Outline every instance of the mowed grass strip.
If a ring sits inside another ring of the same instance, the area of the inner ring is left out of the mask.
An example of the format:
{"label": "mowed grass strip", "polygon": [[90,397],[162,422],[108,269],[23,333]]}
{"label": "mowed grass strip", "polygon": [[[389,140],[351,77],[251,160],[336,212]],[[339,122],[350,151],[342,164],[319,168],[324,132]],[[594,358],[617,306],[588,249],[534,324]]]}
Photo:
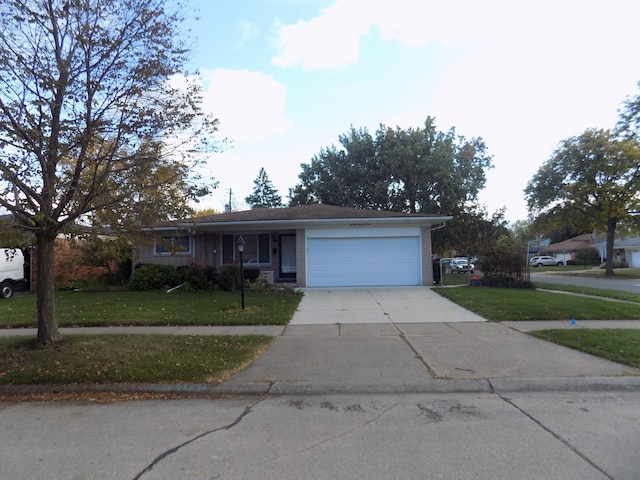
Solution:
{"label": "mowed grass strip", "polygon": [[[289,322],[301,299],[301,294],[271,291],[263,292],[250,291],[245,294],[245,311],[240,308],[241,301],[240,292],[207,291],[199,292],[175,292],[168,294],[163,291],[120,291],[116,292],[56,292],[56,309],[59,326],[101,326],[144,325],[154,326],[167,325],[284,325]],[[0,328],[36,327],[36,295],[18,295],[10,299],[0,300]]]}
{"label": "mowed grass strip", "polygon": [[633,367],[640,368],[640,330],[636,329],[551,329],[531,332],[528,333],[536,337],[598,356]]}
{"label": "mowed grass strip", "polygon": [[44,347],[36,345],[34,340],[21,337],[0,338],[0,384],[22,385],[27,384],[125,383],[218,383],[244,367],[260,355],[272,342],[274,338],[263,336],[182,336],[160,335],[68,335],[57,344]]}
{"label": "mowed grass strip", "polygon": [[602,289],[571,285],[567,285],[539,282],[534,282],[534,288],[558,291],[562,291],[581,294],[615,299],[640,303],[640,294],[618,290]]}
{"label": "mowed grass strip", "polygon": [[451,288],[434,288],[441,295],[489,320],[497,321],[518,320],[563,320],[578,319],[587,320],[640,319],[640,307],[636,304],[623,303],[596,298],[581,297],[529,289],[515,289],[478,286]]}

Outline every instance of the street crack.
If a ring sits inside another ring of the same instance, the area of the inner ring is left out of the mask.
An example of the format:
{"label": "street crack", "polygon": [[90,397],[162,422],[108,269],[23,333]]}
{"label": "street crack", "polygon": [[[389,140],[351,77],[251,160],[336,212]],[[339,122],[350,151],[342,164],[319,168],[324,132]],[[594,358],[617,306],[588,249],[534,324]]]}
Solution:
{"label": "street crack", "polygon": [[575,447],[566,439],[552,430],[543,423],[517,405],[510,399],[494,391],[492,386],[493,393],[494,393],[505,402],[520,412],[564,445],[590,465],[601,473],[607,478],[611,480],[616,480],[602,468],[593,462],[590,458]]}
{"label": "street crack", "polygon": [[185,447],[207,436],[220,431],[227,431],[238,425],[253,409],[256,405],[263,400],[260,400],[248,406],[243,411],[234,421],[227,425],[204,432],[189,440],[164,452],[158,456],[143,470],[132,479],[135,480],[140,480],[144,475],[152,470],[158,464],[168,457],[176,453]]}

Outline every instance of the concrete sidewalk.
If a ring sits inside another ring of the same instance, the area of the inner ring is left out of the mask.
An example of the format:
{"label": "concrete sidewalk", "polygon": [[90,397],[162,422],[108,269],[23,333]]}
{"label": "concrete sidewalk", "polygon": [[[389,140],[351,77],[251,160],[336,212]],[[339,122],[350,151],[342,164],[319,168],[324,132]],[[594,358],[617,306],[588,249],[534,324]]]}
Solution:
{"label": "concrete sidewalk", "polygon": [[[78,333],[160,333],[182,335],[242,335],[259,334],[277,337],[271,347],[251,365],[220,385],[149,385],[124,387],[148,391],[173,391],[195,393],[259,394],[297,392],[314,392],[491,391],[497,387],[522,389],[607,388],[640,389],[640,370],[625,366],[532,337],[522,332],[548,328],[640,328],[640,321],[557,322],[489,322],[424,287],[408,288],[378,288],[307,290],[290,326],[202,327],[124,327],[60,329],[63,335]],[[35,335],[35,329],[0,330],[0,335]]]}

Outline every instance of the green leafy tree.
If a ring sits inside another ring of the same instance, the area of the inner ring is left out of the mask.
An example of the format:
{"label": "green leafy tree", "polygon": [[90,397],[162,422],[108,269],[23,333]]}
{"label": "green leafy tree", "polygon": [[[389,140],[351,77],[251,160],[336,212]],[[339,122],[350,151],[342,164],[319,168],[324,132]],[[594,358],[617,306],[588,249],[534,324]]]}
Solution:
{"label": "green leafy tree", "polygon": [[267,174],[264,168],[261,168],[257,177],[254,181],[254,188],[252,194],[245,198],[245,201],[253,208],[276,208],[282,206],[282,199],[273,184],[269,179]]}
{"label": "green leafy tree", "polygon": [[53,255],[55,237],[79,221],[105,224],[114,228],[147,223],[146,208],[160,207],[161,213],[152,218],[166,217],[184,208],[184,199],[204,192],[191,172],[198,162],[194,151],[210,149],[205,140],[211,137],[217,122],[202,115],[199,83],[180,81],[180,75],[188,55],[187,43],[177,35],[175,27],[182,21],[180,3],[163,0],[4,0],[0,5],[0,206],[14,215],[16,227],[35,235],[38,256],[37,303],[38,341],[44,345],[60,340],[54,298]]}
{"label": "green leafy tree", "polygon": [[447,227],[434,231],[432,238],[434,251],[441,252],[452,250],[456,250],[457,254],[463,256],[476,256],[481,249],[488,243],[495,242],[498,238],[509,235],[507,223],[504,219],[504,210],[500,210],[490,215],[484,209],[477,207],[470,207],[465,211],[461,212],[451,221],[447,223]]}
{"label": "green leafy tree", "polygon": [[[623,107],[620,112],[619,116],[619,120],[616,127],[616,132],[624,137],[631,138],[640,138],[640,94],[636,94],[635,96],[629,97],[623,102]],[[640,81],[637,85],[640,90]]]}
{"label": "green leafy tree", "polygon": [[356,129],[352,127],[348,133],[339,137],[341,148],[334,146],[321,150],[320,154],[314,156],[310,164],[302,164],[302,171],[299,175],[300,183],[290,191],[290,204],[321,203],[371,209],[382,209],[405,212],[422,212],[448,214],[456,214],[466,210],[477,202],[477,195],[486,183],[485,170],[492,167],[491,157],[487,154],[484,142],[479,138],[469,140],[455,134],[453,129],[445,133],[437,131],[434,118],[427,118],[423,128],[403,130],[399,128],[393,129],[380,125],[374,138],[366,129]]}
{"label": "green leafy tree", "polygon": [[356,129],[352,126],[348,133],[338,136],[342,149],[333,146],[322,149],[319,154],[313,157],[310,164],[301,164],[302,171],[299,175],[300,183],[289,191],[290,205],[300,205],[312,203],[320,203],[366,209],[386,209],[390,206],[388,190],[390,182],[388,174],[378,153],[376,142],[367,129]]}
{"label": "green leafy tree", "polygon": [[109,285],[116,285],[121,284],[128,280],[132,269],[132,246],[129,240],[122,237],[103,237],[96,235],[91,235],[84,237],[77,247],[81,254],[78,260],[78,264],[105,268],[108,276]]}
{"label": "green leafy tree", "polygon": [[633,137],[621,138],[608,130],[587,129],[582,135],[564,140],[548,161],[543,164],[526,187],[525,193],[530,211],[568,216],[574,213],[582,225],[592,227],[584,230],[588,231],[594,228],[606,229],[607,237],[607,246],[606,275],[613,275],[613,248],[616,230],[620,223],[631,222],[635,213],[640,209],[640,143]]}

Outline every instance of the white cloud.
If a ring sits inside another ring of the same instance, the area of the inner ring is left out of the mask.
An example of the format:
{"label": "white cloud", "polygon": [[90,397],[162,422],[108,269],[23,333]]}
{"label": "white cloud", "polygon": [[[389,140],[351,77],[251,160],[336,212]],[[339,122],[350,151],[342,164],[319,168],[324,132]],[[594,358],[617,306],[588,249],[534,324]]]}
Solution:
{"label": "white cloud", "polygon": [[471,41],[492,29],[489,25],[477,21],[479,15],[484,11],[483,2],[468,0],[464,2],[417,2],[413,0],[396,0],[392,2],[385,0],[337,0],[333,5],[322,10],[319,15],[309,20],[300,20],[296,23],[288,25],[276,20],[274,28],[277,37],[275,43],[278,52],[272,59],[272,63],[281,67],[300,66],[306,70],[342,68],[358,61],[362,37],[368,35],[375,26],[382,40],[397,41],[406,46],[418,47],[436,43],[450,46]]}
{"label": "white cloud", "polygon": [[369,30],[368,25],[360,19],[358,14],[351,9],[350,2],[339,2],[324,10],[322,14],[308,21],[300,20],[296,24],[286,25],[276,19],[274,27],[277,36],[276,45],[279,51],[272,59],[272,63],[281,67],[288,67],[298,65],[307,70],[340,68],[358,61],[360,45],[360,36],[367,34]]}
{"label": "white cloud", "polygon": [[202,72],[205,85],[204,100],[204,108],[220,121],[220,137],[227,138],[235,142],[256,143],[277,135],[282,135],[294,126],[293,122],[286,116],[285,106],[286,102],[286,87],[275,80],[272,76],[259,72],[254,72],[246,70],[234,70],[221,68],[208,72]]}

